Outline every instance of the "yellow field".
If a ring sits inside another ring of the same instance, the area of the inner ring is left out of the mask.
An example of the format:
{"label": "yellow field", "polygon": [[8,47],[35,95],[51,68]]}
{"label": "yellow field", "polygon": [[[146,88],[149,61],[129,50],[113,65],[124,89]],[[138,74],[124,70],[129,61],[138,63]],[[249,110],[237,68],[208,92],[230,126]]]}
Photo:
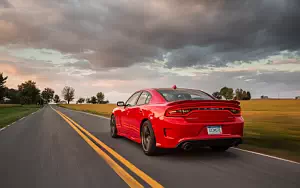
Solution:
{"label": "yellow field", "polygon": [[68,104],[59,104],[59,106],[75,110],[78,110],[92,113],[102,115],[108,117],[110,117],[112,111],[116,106],[116,104]]}
{"label": "yellow field", "polygon": [[245,142],[240,146],[243,148],[257,151],[293,160],[300,162],[300,100],[251,100],[249,101],[241,101],[242,113],[245,120],[245,139],[244,137]]}
{"label": "yellow field", "polygon": [[[243,148],[277,156],[293,160],[300,162],[300,100],[294,100],[259,100],[241,101],[242,113],[245,120],[244,140],[244,144],[239,146]],[[70,104],[72,105],[61,105],[61,106],[77,110],[85,111],[109,117],[112,110],[117,105],[113,104],[88,104],[76,105]]]}
{"label": "yellow field", "polygon": [[300,100],[292,100],[294,99],[288,100],[278,100],[272,99],[274,100],[257,100],[241,101],[241,106],[243,111],[280,111],[285,112],[290,111],[288,112],[296,111],[300,112]]}

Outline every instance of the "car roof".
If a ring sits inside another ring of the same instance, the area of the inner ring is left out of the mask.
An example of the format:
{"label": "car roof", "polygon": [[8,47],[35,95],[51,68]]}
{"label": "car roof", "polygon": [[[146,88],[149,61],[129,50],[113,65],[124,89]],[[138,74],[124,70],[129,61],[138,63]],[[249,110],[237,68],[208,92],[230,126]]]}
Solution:
{"label": "car roof", "polygon": [[196,90],[204,92],[203,90],[190,88],[175,88],[177,89],[169,88],[150,88],[146,89],[142,89],[145,90]]}

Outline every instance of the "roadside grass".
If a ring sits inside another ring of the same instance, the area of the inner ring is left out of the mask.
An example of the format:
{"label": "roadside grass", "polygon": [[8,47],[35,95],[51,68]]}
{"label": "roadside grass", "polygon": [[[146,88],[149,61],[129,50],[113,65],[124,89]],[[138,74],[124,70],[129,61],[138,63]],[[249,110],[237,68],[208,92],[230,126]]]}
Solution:
{"label": "roadside grass", "polygon": [[[239,146],[239,148],[250,150],[280,157],[300,162],[300,100],[276,100],[259,100],[241,101],[242,113],[244,120],[245,118],[244,139],[244,143]],[[105,116],[110,118],[111,111],[117,106],[114,104],[73,104],[67,105],[63,104],[58,106],[92,113]]]}
{"label": "roadside grass", "polygon": [[2,105],[1,103],[0,108],[0,128],[2,128],[16,121],[21,118],[30,114],[33,112],[37,111],[40,107],[36,105]]}

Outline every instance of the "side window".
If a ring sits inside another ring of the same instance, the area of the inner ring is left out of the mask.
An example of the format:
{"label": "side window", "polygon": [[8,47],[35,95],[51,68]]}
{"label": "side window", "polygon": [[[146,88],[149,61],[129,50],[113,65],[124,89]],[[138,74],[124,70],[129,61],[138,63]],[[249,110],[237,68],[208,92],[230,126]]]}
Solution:
{"label": "side window", "polygon": [[152,97],[151,94],[149,94],[146,100],[145,104],[148,104],[150,101]]}
{"label": "side window", "polygon": [[134,94],[127,100],[126,105],[131,106],[135,106],[137,100],[141,92],[138,92]]}
{"label": "side window", "polygon": [[[137,105],[141,105],[149,103],[151,96],[148,92],[143,92],[140,96],[138,100]],[[149,101],[148,99],[149,97]]]}

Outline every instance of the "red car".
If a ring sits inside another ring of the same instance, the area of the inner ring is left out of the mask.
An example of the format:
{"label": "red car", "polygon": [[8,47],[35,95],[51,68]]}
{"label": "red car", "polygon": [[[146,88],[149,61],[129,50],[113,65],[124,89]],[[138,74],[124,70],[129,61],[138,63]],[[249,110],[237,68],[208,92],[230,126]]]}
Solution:
{"label": "red car", "polygon": [[158,148],[182,148],[185,150],[190,150],[194,147],[209,147],[217,151],[225,151],[230,147],[239,145],[242,141],[244,121],[241,115],[240,103],[236,101],[219,100],[212,96],[200,90],[189,89],[185,89],[173,87],[174,88],[162,88],[146,89],[135,92],[125,103],[121,101],[117,103],[117,107],[113,110],[110,123],[111,131],[111,136],[114,138],[122,136],[141,144],[143,150],[146,155],[153,155],[157,153]]}

